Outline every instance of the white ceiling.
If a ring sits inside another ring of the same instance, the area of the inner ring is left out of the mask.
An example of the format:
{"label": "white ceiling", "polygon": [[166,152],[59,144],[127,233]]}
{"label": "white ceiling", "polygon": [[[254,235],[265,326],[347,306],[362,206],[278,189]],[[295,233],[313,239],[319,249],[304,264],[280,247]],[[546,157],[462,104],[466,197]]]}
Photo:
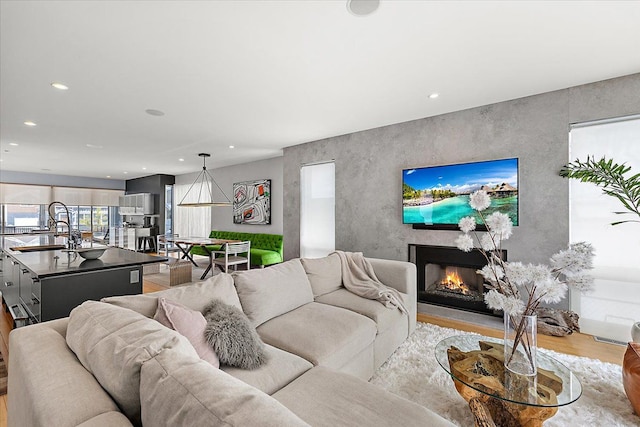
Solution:
{"label": "white ceiling", "polygon": [[[174,175],[197,171],[202,166],[197,152],[211,152],[208,166],[214,168],[282,155],[282,147],[640,72],[640,1],[564,2],[537,1],[459,2],[382,0],[379,10],[367,17],[357,17],[346,11],[346,0],[227,1],[2,1],[0,12],[0,170],[126,179],[159,173]],[[71,87],[63,92],[49,86],[56,80]],[[147,115],[145,109],[163,110],[164,117]],[[37,123],[37,127],[24,126],[26,119]],[[435,100],[427,96],[435,91],[441,95]]]}

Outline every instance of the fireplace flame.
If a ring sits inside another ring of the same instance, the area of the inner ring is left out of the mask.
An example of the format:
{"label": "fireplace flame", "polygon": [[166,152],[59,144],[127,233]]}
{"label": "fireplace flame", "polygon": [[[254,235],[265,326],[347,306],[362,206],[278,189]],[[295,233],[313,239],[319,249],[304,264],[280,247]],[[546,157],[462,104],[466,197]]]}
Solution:
{"label": "fireplace flame", "polygon": [[452,271],[447,271],[446,276],[442,281],[441,284],[449,289],[458,291],[460,293],[465,294],[469,294],[468,288],[465,284],[462,279],[458,274],[456,270]]}

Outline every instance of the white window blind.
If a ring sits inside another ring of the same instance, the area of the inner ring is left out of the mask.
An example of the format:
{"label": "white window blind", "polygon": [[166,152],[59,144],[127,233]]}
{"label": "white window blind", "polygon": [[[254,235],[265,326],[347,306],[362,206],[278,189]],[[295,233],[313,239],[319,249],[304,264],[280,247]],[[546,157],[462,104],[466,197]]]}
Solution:
{"label": "white window blind", "polygon": [[[572,242],[587,241],[595,247],[594,267],[595,289],[592,293],[580,294],[574,291],[571,296],[571,308],[580,315],[581,332],[624,342],[629,341],[631,324],[640,320],[640,267],[638,263],[640,250],[640,223],[629,223],[612,226],[612,222],[628,219],[638,220],[637,214],[619,215],[612,212],[626,211],[620,201],[602,193],[602,189],[593,184],[570,179],[570,234]],[[632,168],[630,173],[640,173],[640,117],[630,120],[614,121],[571,128],[570,134],[570,160],[579,159],[584,162],[588,156],[594,156],[597,161],[604,156],[618,163],[625,163]]]}
{"label": "white window blind", "polygon": [[118,197],[125,194],[123,190],[96,189],[71,187],[62,187],[35,185],[14,184],[8,183],[0,183],[0,203],[7,204],[48,204],[54,201],[60,201],[70,206],[118,206]]}
{"label": "white window blind", "polygon": [[301,187],[300,191],[301,199],[300,224],[300,256],[310,258],[324,257],[335,250],[335,162],[324,163],[301,166]]}
{"label": "white window blind", "polygon": [[0,203],[5,204],[46,204],[50,203],[52,195],[51,187],[47,186],[0,183]]}
{"label": "white window blind", "polygon": [[93,188],[91,198],[91,206],[119,206],[119,197],[124,195],[124,191],[118,190],[94,189]]}
{"label": "white window blind", "polygon": [[92,190],[84,188],[60,187],[53,187],[53,200],[61,202],[68,206],[90,206],[92,203]]}
{"label": "white window blind", "polygon": [[[208,237],[211,231],[211,217],[212,207],[185,207],[175,206],[173,222],[173,232],[178,234],[183,237],[191,236],[204,237]],[[187,192],[191,184],[176,184],[174,186],[174,200],[180,201]]]}

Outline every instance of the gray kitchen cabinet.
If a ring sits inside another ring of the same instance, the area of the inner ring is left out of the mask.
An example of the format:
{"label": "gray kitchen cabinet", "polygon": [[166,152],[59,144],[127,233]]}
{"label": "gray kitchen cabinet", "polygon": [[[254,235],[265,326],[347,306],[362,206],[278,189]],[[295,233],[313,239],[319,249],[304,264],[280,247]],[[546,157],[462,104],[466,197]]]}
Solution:
{"label": "gray kitchen cabinet", "polygon": [[19,296],[20,264],[10,257],[3,253],[4,258],[3,263],[3,270],[2,293],[3,299],[6,305],[7,310],[13,305],[18,304]]}
{"label": "gray kitchen cabinet", "polygon": [[119,215],[149,215],[154,214],[154,201],[153,194],[149,193],[140,193],[136,194],[129,194],[119,197]]}
{"label": "gray kitchen cabinet", "polygon": [[[64,274],[39,276],[17,260],[5,254],[5,264],[11,267],[3,270],[3,298],[17,326],[24,326],[26,319],[30,323],[36,323],[68,316],[73,308],[88,300],[99,300],[104,297],[115,295],[126,295],[142,293],[142,265],[134,265]],[[89,264],[100,264],[100,260],[83,261]]]}

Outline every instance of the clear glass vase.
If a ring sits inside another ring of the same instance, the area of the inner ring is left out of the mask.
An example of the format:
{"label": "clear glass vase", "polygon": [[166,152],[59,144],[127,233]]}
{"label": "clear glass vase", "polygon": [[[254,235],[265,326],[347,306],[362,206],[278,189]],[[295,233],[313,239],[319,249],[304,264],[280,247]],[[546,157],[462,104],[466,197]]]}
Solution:
{"label": "clear glass vase", "polygon": [[509,315],[505,312],[504,317],[504,362],[505,368],[514,373],[527,376],[535,376],[537,373],[537,315]]}

